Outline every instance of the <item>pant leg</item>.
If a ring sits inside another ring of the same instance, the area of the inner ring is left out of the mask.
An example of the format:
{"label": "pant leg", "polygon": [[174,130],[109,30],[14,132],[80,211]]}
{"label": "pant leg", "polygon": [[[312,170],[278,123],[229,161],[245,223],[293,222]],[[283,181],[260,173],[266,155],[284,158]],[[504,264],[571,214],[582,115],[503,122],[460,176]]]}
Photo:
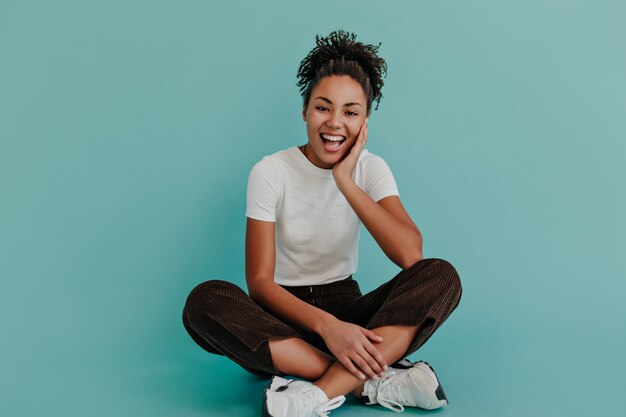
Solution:
{"label": "pant leg", "polygon": [[247,370],[258,375],[282,375],[274,366],[269,345],[270,340],[294,337],[302,337],[297,330],[279,320],[264,310],[257,304],[237,285],[221,280],[212,280],[201,283],[190,292],[183,309],[182,318],[184,326],[194,341],[208,352],[226,356]]}
{"label": "pant leg", "polygon": [[418,333],[403,356],[411,354],[424,344],[449,316],[458,305],[462,294],[462,289],[458,273],[450,263],[442,259],[430,258],[421,260],[409,268],[400,272],[392,279],[366,295],[347,302],[336,314],[339,319],[355,323],[370,329],[391,325],[419,325]]}

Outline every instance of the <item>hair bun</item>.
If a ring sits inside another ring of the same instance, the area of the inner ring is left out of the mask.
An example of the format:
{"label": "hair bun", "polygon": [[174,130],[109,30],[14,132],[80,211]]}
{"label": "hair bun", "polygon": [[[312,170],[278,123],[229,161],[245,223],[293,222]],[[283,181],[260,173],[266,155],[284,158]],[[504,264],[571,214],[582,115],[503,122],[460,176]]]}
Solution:
{"label": "hair bun", "polygon": [[304,105],[307,105],[312,90],[322,77],[333,75],[347,75],[359,82],[362,86],[368,99],[368,114],[373,101],[377,102],[376,110],[382,96],[381,90],[384,83],[383,79],[387,71],[386,62],[377,53],[381,43],[377,45],[364,44],[356,40],[356,34],[337,29],[324,38],[316,34],[316,45],[301,62],[298,71],[298,80],[297,85],[304,100]]}

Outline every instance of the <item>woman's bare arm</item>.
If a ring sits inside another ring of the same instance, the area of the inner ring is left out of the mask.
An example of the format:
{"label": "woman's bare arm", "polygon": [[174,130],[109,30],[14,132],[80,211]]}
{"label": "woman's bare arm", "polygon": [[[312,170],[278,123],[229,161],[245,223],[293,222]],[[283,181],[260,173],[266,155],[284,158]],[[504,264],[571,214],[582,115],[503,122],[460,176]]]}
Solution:
{"label": "woman's bare arm", "polygon": [[421,233],[404,208],[398,196],[389,196],[376,202],[353,181],[352,175],[362,150],[367,142],[367,119],[366,119],[352,148],[342,161],[333,166],[333,176],[337,186],[364,225],[390,260],[403,269],[408,268],[423,258],[422,249],[423,241]]}
{"label": "woman's bare arm", "polygon": [[300,327],[317,333],[321,332],[323,327],[335,319],[331,314],[305,302],[294,296],[274,281],[275,261],[275,223],[256,220],[248,218],[246,230],[246,247],[245,251],[246,265],[246,281],[251,298],[264,308],[281,318]]}
{"label": "woman's bare arm", "polygon": [[403,269],[408,268],[423,258],[423,239],[420,231],[410,218],[400,201],[399,196],[391,196],[384,198],[377,203],[372,199],[352,181],[347,181],[338,186],[359,218],[383,251],[394,263]]}

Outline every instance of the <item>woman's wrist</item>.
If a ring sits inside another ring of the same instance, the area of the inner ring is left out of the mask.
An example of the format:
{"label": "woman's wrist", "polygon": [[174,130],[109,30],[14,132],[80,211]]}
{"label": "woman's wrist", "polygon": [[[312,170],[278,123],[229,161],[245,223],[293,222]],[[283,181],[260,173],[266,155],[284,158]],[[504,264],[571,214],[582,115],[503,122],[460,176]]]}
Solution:
{"label": "woman's wrist", "polygon": [[333,326],[338,320],[335,316],[322,310],[323,314],[321,314],[319,318],[316,322],[314,326],[314,331],[323,338],[328,329],[332,328]]}
{"label": "woman's wrist", "polygon": [[350,176],[344,176],[338,175],[333,177],[338,188],[344,195],[347,189],[348,190],[350,186],[355,185],[356,185]]}

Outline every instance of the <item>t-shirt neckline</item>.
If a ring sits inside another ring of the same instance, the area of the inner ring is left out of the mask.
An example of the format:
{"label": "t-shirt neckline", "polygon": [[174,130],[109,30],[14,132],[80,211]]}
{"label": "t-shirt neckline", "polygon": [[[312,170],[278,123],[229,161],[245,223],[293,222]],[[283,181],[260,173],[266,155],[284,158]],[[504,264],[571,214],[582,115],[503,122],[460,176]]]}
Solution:
{"label": "t-shirt neckline", "polygon": [[297,154],[296,159],[301,165],[305,169],[314,175],[322,178],[331,179],[333,178],[332,173],[332,169],[326,169],[318,167],[311,162],[303,153],[297,145],[291,148],[293,152]]}

